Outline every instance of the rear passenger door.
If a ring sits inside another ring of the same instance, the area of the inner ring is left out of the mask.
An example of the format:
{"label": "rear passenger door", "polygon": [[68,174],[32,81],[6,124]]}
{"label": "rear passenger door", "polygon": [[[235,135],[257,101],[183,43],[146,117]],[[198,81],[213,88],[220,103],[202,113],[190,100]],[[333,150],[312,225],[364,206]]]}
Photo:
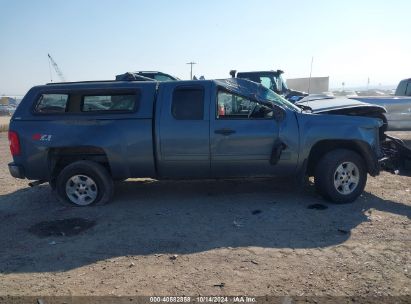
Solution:
{"label": "rear passenger door", "polygon": [[177,82],[167,83],[161,83],[159,89],[156,108],[156,125],[155,129],[156,147],[156,155],[159,175],[164,178],[205,178],[210,177],[209,132],[210,123],[209,119],[210,89],[210,82],[204,82],[194,81],[190,83],[185,82],[184,85]]}

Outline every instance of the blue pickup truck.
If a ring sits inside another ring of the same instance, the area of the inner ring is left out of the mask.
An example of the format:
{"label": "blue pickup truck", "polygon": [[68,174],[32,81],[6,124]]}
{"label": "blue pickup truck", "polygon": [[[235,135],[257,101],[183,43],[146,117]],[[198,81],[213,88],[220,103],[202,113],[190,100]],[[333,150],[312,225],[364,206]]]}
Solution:
{"label": "blue pickup truck", "polygon": [[[339,113],[314,114],[305,106],[298,107],[261,85],[244,79],[232,78],[220,80],[155,82],[151,81],[114,81],[59,83],[37,86],[29,90],[11,119],[9,139],[13,162],[9,164],[9,171],[13,177],[35,180],[31,185],[48,182],[63,200],[78,206],[109,202],[113,194],[113,181],[139,177],[149,177],[157,179],[194,179],[277,176],[292,177],[302,180],[307,176],[315,176],[316,190],[327,199],[339,203],[353,201],[363,192],[368,174],[377,176],[381,168],[394,171],[407,152],[402,150],[400,141],[381,133],[382,121],[372,117],[362,117],[359,113],[343,115]],[[385,112],[384,108],[370,105],[374,112]]]}

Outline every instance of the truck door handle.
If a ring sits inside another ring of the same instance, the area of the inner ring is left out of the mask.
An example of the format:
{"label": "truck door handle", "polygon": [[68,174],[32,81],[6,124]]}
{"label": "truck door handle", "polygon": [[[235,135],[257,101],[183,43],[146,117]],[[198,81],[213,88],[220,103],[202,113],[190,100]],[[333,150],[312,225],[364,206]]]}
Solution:
{"label": "truck door handle", "polygon": [[224,129],[219,129],[214,131],[215,134],[220,134],[226,136],[236,133],[236,131],[231,129],[223,128]]}

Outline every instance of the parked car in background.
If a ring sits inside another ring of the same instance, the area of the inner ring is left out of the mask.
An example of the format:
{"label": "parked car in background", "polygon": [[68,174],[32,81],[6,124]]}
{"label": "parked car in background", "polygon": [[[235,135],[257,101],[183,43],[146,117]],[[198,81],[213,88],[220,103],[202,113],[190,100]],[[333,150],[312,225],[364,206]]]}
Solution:
{"label": "parked car in background", "polygon": [[169,81],[180,80],[178,78],[168,74],[162,72],[156,71],[139,71],[135,72],[127,72],[123,74],[116,75],[116,80],[121,81],[130,81],[134,80],[139,81],[153,81],[151,80],[160,81]]}
{"label": "parked car in background", "polygon": [[10,116],[14,114],[15,108],[8,105],[0,105],[0,115],[3,116]]}
{"label": "parked car in background", "polygon": [[407,79],[405,79],[400,81],[395,92],[395,96],[411,96],[411,78]]}
{"label": "parked car in background", "polygon": [[388,130],[394,130],[411,131],[411,78],[400,81],[395,92],[395,96],[363,96],[349,97],[352,99],[367,103],[379,105],[384,107],[387,111],[385,115],[387,119],[388,123]]}
{"label": "parked car in background", "polygon": [[388,90],[370,89],[366,90],[360,90],[356,91],[356,94],[359,96],[393,96],[394,94],[394,93],[392,89]]}
{"label": "parked car in background", "polygon": [[399,96],[387,96],[383,97],[373,96],[367,97],[351,97],[350,99],[372,104],[383,106],[387,111],[385,115],[387,119],[388,123],[388,130],[407,131],[411,131],[411,97]]}
{"label": "parked car in background", "polygon": [[338,96],[353,97],[358,96],[356,91],[352,90],[344,90],[340,91],[333,91],[334,96]]}

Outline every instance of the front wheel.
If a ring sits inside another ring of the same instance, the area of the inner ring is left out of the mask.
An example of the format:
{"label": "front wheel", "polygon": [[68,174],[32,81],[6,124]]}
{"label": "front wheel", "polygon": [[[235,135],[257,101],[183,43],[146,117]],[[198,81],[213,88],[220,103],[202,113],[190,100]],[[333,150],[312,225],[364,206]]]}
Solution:
{"label": "front wheel", "polygon": [[367,179],[367,173],[363,158],[357,153],[353,151],[344,149],[339,149],[327,153],[321,158],[316,167],[314,176],[316,189],[323,197],[336,203],[346,203],[354,201],[363,191],[365,187]]}
{"label": "front wheel", "polygon": [[113,193],[113,182],[107,170],[100,164],[90,161],[76,161],[63,169],[57,177],[56,184],[57,193],[62,200],[77,206],[87,206],[98,203],[101,204],[107,203],[112,197]]}

